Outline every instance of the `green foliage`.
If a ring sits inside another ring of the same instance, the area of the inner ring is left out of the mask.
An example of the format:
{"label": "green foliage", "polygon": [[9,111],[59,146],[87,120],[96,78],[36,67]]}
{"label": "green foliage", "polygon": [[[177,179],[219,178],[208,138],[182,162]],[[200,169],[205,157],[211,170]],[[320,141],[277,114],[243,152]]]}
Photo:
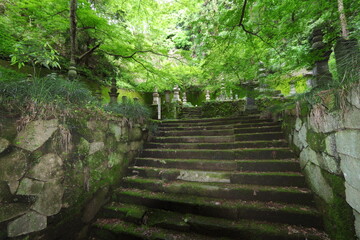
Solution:
{"label": "green foliage", "polygon": [[82,106],[92,101],[93,99],[90,91],[81,83],[76,81],[72,81],[51,75],[47,77],[27,79],[9,80],[0,81],[0,106],[8,110],[17,110],[26,114],[27,111],[31,110],[31,114],[36,114],[36,112],[41,110],[43,107],[48,108],[64,107],[70,105],[75,105]]}
{"label": "green foliage", "polygon": [[127,101],[128,102],[117,104],[111,104],[107,105],[104,107],[105,111],[112,113],[119,114],[134,122],[143,122],[149,119],[151,115],[151,110],[146,106],[137,102]]}
{"label": "green foliage", "polygon": [[213,101],[205,102],[203,106],[202,107],[202,116],[205,117],[231,117],[238,116],[244,114],[246,101],[244,100],[240,100],[236,101],[227,101],[221,102]]}

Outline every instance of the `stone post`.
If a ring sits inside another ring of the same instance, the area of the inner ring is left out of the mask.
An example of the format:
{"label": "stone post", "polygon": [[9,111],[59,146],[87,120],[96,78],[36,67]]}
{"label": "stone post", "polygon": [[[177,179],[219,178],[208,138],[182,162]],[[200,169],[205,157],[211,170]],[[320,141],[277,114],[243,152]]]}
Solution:
{"label": "stone post", "polygon": [[211,91],[207,90],[206,91],[205,97],[206,101],[210,101],[210,92]]}
{"label": "stone post", "polygon": [[182,101],[184,104],[187,103],[187,99],[186,92],[183,92],[183,97]]}
{"label": "stone post", "polygon": [[313,74],[315,75],[315,87],[323,87],[327,85],[332,79],[332,76],[329,70],[328,63],[329,58],[332,51],[331,50],[323,41],[323,35],[324,35],[320,27],[317,27],[313,30],[311,38],[312,48],[311,52],[313,53],[315,58],[317,59],[315,62],[315,66],[313,70]]}
{"label": "stone post", "polygon": [[156,87],[153,93],[153,101],[152,105],[158,105],[159,94],[157,89]]}
{"label": "stone post", "polygon": [[114,78],[113,77],[112,82],[111,88],[109,93],[110,99],[110,104],[117,104],[117,100],[119,95],[118,90],[116,86],[116,79]]}
{"label": "stone post", "polygon": [[166,103],[170,103],[171,101],[171,94],[170,96],[171,92],[167,90],[165,92],[165,101]]}
{"label": "stone post", "polygon": [[176,85],[173,90],[174,92],[174,96],[172,101],[174,102],[178,102],[182,101],[180,99],[180,88]]}

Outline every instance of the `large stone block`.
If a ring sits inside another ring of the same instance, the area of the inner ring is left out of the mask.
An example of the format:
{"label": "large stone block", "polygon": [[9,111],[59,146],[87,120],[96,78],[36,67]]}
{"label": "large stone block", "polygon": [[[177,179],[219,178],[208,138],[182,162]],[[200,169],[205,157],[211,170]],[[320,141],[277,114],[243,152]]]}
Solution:
{"label": "large stone block", "polygon": [[345,183],[345,188],[346,200],[350,206],[358,212],[360,212],[360,191],[354,188],[346,182]]}
{"label": "large stone block", "polygon": [[93,154],[104,149],[105,147],[105,146],[104,142],[92,142],[94,143],[90,143],[89,154]]}
{"label": "large stone block", "polygon": [[54,119],[50,120],[37,120],[29,123],[18,135],[15,140],[15,144],[16,146],[29,151],[34,151],[43,145],[53,134],[58,128],[58,121],[57,119]]}
{"label": "large stone block", "polygon": [[120,141],[121,139],[122,133],[122,129],[120,125],[115,123],[110,123],[109,125],[109,129],[111,133],[115,136],[116,141]]}
{"label": "large stone block", "polygon": [[27,169],[27,162],[26,153],[25,155],[23,151],[19,150],[16,150],[11,153],[1,158],[0,159],[0,180],[9,181],[17,181],[24,176],[25,173]]}
{"label": "large stone block", "polygon": [[316,132],[327,133],[339,130],[343,128],[344,126],[341,118],[338,112],[334,112],[328,113],[325,109],[324,107],[319,106],[315,106],[310,113],[308,121],[312,129]]}
{"label": "large stone block", "polygon": [[129,134],[129,140],[132,141],[138,141],[142,140],[143,132],[142,134],[142,129],[139,127],[134,127],[130,129]]}
{"label": "large stone block", "polygon": [[118,153],[111,153],[110,155],[109,153],[108,167],[111,168],[120,164],[121,164],[124,158],[124,154]]}
{"label": "large stone block", "polygon": [[1,138],[0,139],[0,153],[1,153],[7,149],[10,144],[10,143],[7,139]]}
{"label": "large stone block", "polygon": [[335,134],[337,151],[340,153],[351,156],[355,158],[359,157],[360,155],[360,149],[359,145],[360,141],[360,130],[345,130],[343,131],[338,132]]}
{"label": "large stone block", "polygon": [[25,214],[25,213],[29,211],[29,207],[28,204],[20,203],[11,203],[7,204],[2,204],[0,208],[0,223],[3,222],[10,220]]}
{"label": "large stone block", "polygon": [[85,138],[81,137],[79,143],[77,147],[77,150],[78,154],[83,155],[88,155],[89,153],[90,148],[90,144]]}
{"label": "large stone block", "polygon": [[354,106],[359,109],[360,109],[360,85],[356,85],[352,87],[350,92],[347,97],[347,100]]}
{"label": "large stone block", "polygon": [[358,158],[354,158],[346,155],[340,154],[341,160],[340,165],[344,175],[346,182],[353,187],[360,191],[360,159]]}
{"label": "large stone block", "polygon": [[35,212],[29,212],[21,217],[9,223],[7,229],[9,238],[10,237],[15,237],[26,234],[34,232],[40,231],[46,228],[47,224],[47,220],[46,216],[44,216]]}
{"label": "large stone block", "polygon": [[63,164],[63,162],[61,158],[57,155],[52,153],[50,153],[43,156],[39,159],[39,163],[38,163],[32,168],[30,170],[27,175],[27,176],[31,178],[36,179],[43,181],[49,181],[55,179],[59,179],[63,177],[64,176],[64,172],[62,168]]}
{"label": "large stone block", "polygon": [[304,169],[305,176],[307,180],[307,181],[310,185],[310,187],[313,191],[316,194],[320,197],[326,202],[329,203],[333,201],[334,196],[333,191],[331,187],[323,176],[321,170],[317,165],[313,164],[309,164],[308,163]]}
{"label": "large stone block", "polygon": [[300,165],[302,169],[305,168],[308,163],[311,162],[316,165],[318,166],[320,165],[319,160],[319,159],[321,156],[314,151],[309,147],[306,147],[300,154]]}
{"label": "large stone block", "polygon": [[296,120],[295,127],[296,131],[300,131],[300,130],[302,126],[302,122],[300,118],[297,118]]}
{"label": "large stone block", "polygon": [[82,221],[86,223],[88,223],[92,220],[93,220],[97,213],[107,200],[106,198],[109,191],[109,188],[107,187],[103,187],[97,191],[92,199],[87,205],[85,208],[82,218]]}
{"label": "large stone block", "polygon": [[43,192],[44,182],[32,179],[27,178],[23,178],[21,181],[17,191],[17,195],[22,195],[31,196],[31,195],[35,196],[41,194],[42,190]]}
{"label": "large stone block", "polygon": [[326,153],[322,153],[322,156],[319,162],[320,162],[320,167],[329,172],[334,174],[339,175],[341,174],[340,161],[336,158],[332,156],[327,155]]}
{"label": "large stone block", "polygon": [[60,183],[54,182],[48,182],[50,183],[45,183],[43,191],[34,204],[31,208],[37,212],[43,214],[41,215],[49,216],[57,214],[61,210],[62,206],[62,199],[64,192],[64,188]]}
{"label": "large stone block", "polygon": [[354,107],[347,110],[344,110],[343,116],[344,120],[344,127],[350,129],[360,129],[360,120],[359,122],[360,116],[360,109],[358,109]]}
{"label": "large stone block", "polygon": [[336,141],[336,137],[335,133],[328,135],[325,139],[325,151],[327,154],[338,158],[339,156],[338,151],[337,153]]}

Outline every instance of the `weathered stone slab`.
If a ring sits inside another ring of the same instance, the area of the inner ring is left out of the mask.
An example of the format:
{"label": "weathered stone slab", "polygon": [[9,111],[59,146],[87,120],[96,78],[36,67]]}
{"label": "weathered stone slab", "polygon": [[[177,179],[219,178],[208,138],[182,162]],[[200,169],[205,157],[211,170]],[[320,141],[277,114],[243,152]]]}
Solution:
{"label": "weathered stone slab", "polygon": [[12,181],[8,181],[8,185],[11,193],[14,194],[16,194],[16,192],[19,186],[19,181],[14,180]]}
{"label": "weathered stone slab", "polygon": [[360,109],[355,108],[351,108],[351,109],[344,110],[343,117],[344,121],[344,127],[348,129],[360,129]]}
{"label": "weathered stone slab", "polygon": [[359,109],[360,109],[360,85],[357,85],[352,87],[350,92],[348,96],[347,95],[347,100],[354,106]]}
{"label": "weathered stone slab", "polygon": [[18,135],[15,140],[15,145],[20,148],[30,151],[34,151],[43,145],[53,134],[58,128],[58,121],[57,119],[54,119],[50,120],[37,120],[29,123]]}
{"label": "weathered stone slab", "polygon": [[129,134],[129,140],[132,141],[140,141],[142,138],[142,129],[139,127],[134,127],[130,129]]}
{"label": "weathered stone slab", "polygon": [[0,159],[0,180],[9,181],[17,181],[24,176],[25,173],[27,168],[27,162],[26,155],[21,150],[17,150],[1,158]]}
{"label": "weathered stone slab", "polygon": [[322,156],[320,163],[320,167],[321,167],[325,170],[329,172],[334,174],[339,175],[341,174],[340,161],[336,158],[332,156],[326,155],[328,154],[323,153]]}
{"label": "weathered stone slab", "polygon": [[89,153],[89,154],[93,154],[104,149],[105,147],[105,146],[104,142],[94,142],[90,144]]}
{"label": "weathered stone slab", "polygon": [[341,159],[341,163],[340,165],[344,175],[346,182],[353,187],[360,191],[360,159],[358,158],[354,158],[346,155],[340,154]]}
{"label": "weathered stone slab", "polygon": [[351,156],[355,158],[356,158],[360,156],[360,149],[359,145],[360,141],[360,130],[346,130],[338,132],[335,134],[337,150],[340,153]]}
{"label": "weathered stone slab", "polygon": [[143,143],[141,142],[143,141],[134,141],[130,143],[130,149],[131,151],[140,150],[140,147],[141,149]]}
{"label": "weathered stone slab", "polygon": [[20,203],[7,203],[9,204],[5,204],[1,205],[0,210],[0,223],[3,222],[13,219],[24,214],[29,210],[29,206],[28,204]]}
{"label": "weathered stone slab", "polygon": [[109,123],[109,128],[110,132],[114,134],[116,141],[120,141],[121,139],[122,134],[122,130],[121,126],[118,125],[120,124],[112,123],[110,125]]}
{"label": "weathered stone slab", "polygon": [[308,163],[311,162],[316,165],[318,166],[320,165],[319,160],[320,155],[318,154],[309,147],[306,147],[300,154],[300,158],[299,156],[300,161],[300,165],[302,169],[305,168]]}
{"label": "weathered stone slab", "polygon": [[345,188],[346,186],[345,192],[346,196],[346,200],[350,206],[358,212],[360,212],[360,191],[354,188],[346,182],[345,183]]}
{"label": "weathered stone slab", "polygon": [[325,108],[319,107],[315,107],[311,112],[309,118],[309,123],[312,129],[316,132],[327,133],[342,129],[344,126],[341,118],[338,112],[332,112],[330,113],[326,112]]}
{"label": "weathered stone slab", "polygon": [[39,163],[34,166],[34,167],[30,169],[29,173],[26,175],[29,177],[43,181],[49,181],[53,179],[58,179],[63,177],[64,173],[62,167],[63,163],[62,159],[56,154],[50,153],[43,156],[39,159]]}
{"label": "weathered stone slab", "polygon": [[46,217],[35,212],[29,212],[21,217],[9,223],[7,228],[9,237],[14,237],[26,234],[33,232],[40,231],[46,228],[47,224],[47,219]]}
{"label": "weathered stone slab", "polygon": [[337,151],[336,140],[336,135],[334,134],[336,133],[328,135],[325,139],[325,152],[329,155],[336,157],[339,157],[339,155]]}
{"label": "weathered stone slab", "polygon": [[3,138],[0,138],[0,153],[1,153],[7,149],[10,144],[10,143],[7,139]]}
{"label": "weathered stone slab", "polygon": [[183,170],[185,171],[180,171],[180,173],[177,179],[181,180],[199,182],[217,182],[230,183],[230,177],[228,176],[224,176],[224,174],[220,173],[213,172],[193,171],[189,171]]}
{"label": "weathered stone slab", "polygon": [[307,164],[305,168],[304,169],[307,180],[310,185],[311,189],[320,197],[326,202],[329,203],[332,201],[334,196],[333,193],[331,186],[330,186],[322,175],[320,167],[314,164]]}
{"label": "weathered stone slab", "polygon": [[59,183],[53,182],[45,183],[43,191],[41,195],[40,194],[37,200],[31,208],[37,212],[43,215],[48,216],[54,215],[60,212],[62,205],[62,199],[64,192],[64,187]]}
{"label": "weathered stone slab", "polygon": [[295,127],[296,131],[300,131],[300,130],[302,126],[302,122],[300,118],[297,118],[296,120]]}
{"label": "weathered stone slab", "polygon": [[110,155],[109,153],[108,167],[111,168],[114,166],[121,164],[124,159],[124,154],[116,153],[111,153]]}
{"label": "weathered stone slab", "polygon": [[31,179],[27,178],[23,178],[21,181],[17,191],[17,195],[24,195],[28,196],[35,195],[33,196],[39,195],[42,191],[44,186],[44,182]]}
{"label": "weathered stone slab", "polygon": [[79,143],[77,147],[77,150],[80,155],[88,155],[89,153],[90,148],[90,144],[87,140],[82,137],[81,136]]}

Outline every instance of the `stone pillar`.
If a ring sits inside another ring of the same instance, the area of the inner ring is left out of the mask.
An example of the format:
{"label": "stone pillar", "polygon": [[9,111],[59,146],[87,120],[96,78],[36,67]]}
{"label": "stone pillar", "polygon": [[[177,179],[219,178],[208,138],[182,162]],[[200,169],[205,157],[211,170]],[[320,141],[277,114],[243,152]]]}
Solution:
{"label": "stone pillar", "polygon": [[327,85],[332,79],[332,76],[329,70],[328,63],[329,58],[332,51],[331,51],[330,47],[325,45],[323,41],[323,35],[324,35],[320,27],[316,27],[313,31],[311,38],[312,48],[311,52],[313,53],[313,58],[314,56],[317,60],[315,62],[315,66],[313,70],[313,74],[315,75],[315,87],[323,87]]}
{"label": "stone pillar", "polygon": [[180,88],[176,85],[173,90],[174,92],[174,96],[172,101],[174,102],[178,102],[182,101],[180,99]]}
{"label": "stone pillar", "polygon": [[110,104],[117,104],[117,100],[119,95],[118,90],[116,86],[116,79],[114,78],[113,77],[112,82],[111,88],[109,93],[110,99]]}
{"label": "stone pillar", "polygon": [[211,91],[207,90],[206,91],[205,97],[206,101],[210,101],[210,92]]}
{"label": "stone pillar", "polygon": [[186,92],[183,92],[183,97],[182,101],[184,104],[187,103],[187,99]]}
{"label": "stone pillar", "polygon": [[170,96],[171,92],[167,90],[166,92],[165,90],[165,101],[166,103],[170,103],[171,101],[171,94]]}
{"label": "stone pillar", "polygon": [[152,105],[158,105],[159,95],[158,91],[156,88],[153,93],[153,101]]}

